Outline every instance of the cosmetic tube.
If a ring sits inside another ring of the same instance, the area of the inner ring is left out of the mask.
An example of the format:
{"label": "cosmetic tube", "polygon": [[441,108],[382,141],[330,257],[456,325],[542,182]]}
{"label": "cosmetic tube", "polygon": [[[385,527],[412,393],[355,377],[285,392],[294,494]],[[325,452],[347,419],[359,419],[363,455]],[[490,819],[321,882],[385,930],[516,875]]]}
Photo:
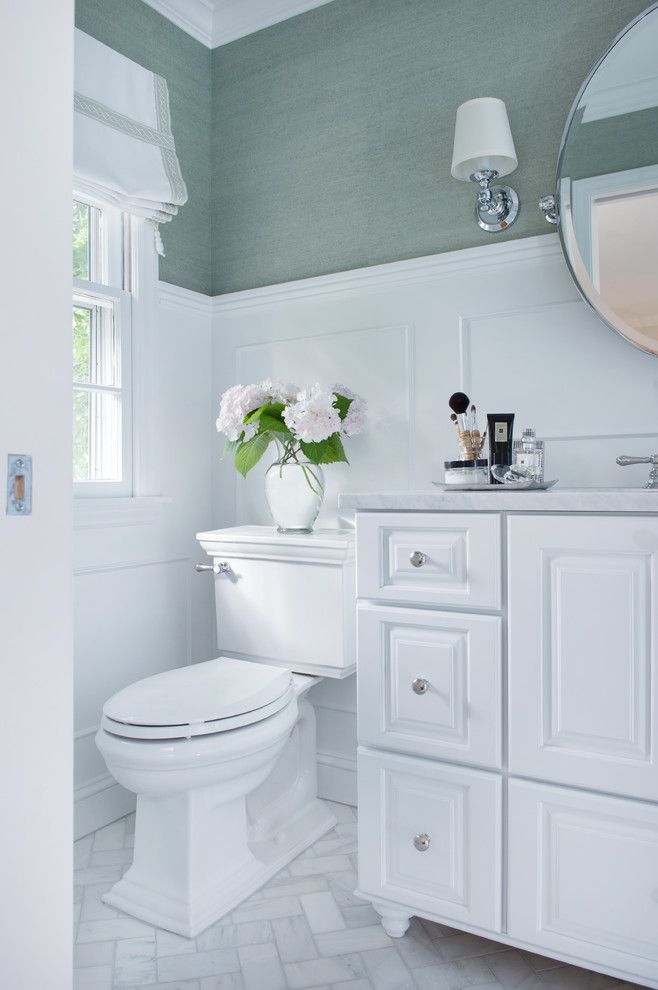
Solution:
{"label": "cosmetic tube", "polygon": [[[490,456],[489,457],[489,470],[494,464],[503,465],[512,465],[512,450],[514,413],[496,414],[489,413],[487,417]],[[494,484],[499,484],[494,477],[490,474],[490,481]]]}

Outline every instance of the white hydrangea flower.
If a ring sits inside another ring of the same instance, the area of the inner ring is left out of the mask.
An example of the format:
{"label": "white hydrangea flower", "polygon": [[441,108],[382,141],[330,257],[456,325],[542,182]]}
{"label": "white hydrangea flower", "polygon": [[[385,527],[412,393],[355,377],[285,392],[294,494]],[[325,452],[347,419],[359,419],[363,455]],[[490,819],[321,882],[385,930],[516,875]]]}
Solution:
{"label": "white hydrangea flower", "polygon": [[283,412],[283,419],[290,430],[303,442],[320,442],[327,439],[335,433],[341,431],[341,421],[338,411],[334,405],[335,397],[333,391],[316,384],[309,389],[299,392],[295,401],[286,407]]}
{"label": "white hydrangea flower", "polygon": [[338,393],[352,400],[345,418],[342,422],[341,429],[346,436],[352,437],[361,433],[365,429],[367,422],[367,401],[346,386],[338,384],[333,387],[334,393]]}
{"label": "white hydrangea flower", "polygon": [[267,379],[261,382],[261,387],[273,401],[280,402],[286,404],[295,400],[299,391],[299,387],[295,384],[289,382],[275,381]]}
{"label": "white hydrangea flower", "polygon": [[237,441],[244,432],[244,440],[251,439],[257,431],[257,426],[251,424],[245,427],[244,422],[244,417],[267,401],[268,395],[260,384],[246,386],[236,385],[226,390],[221,399],[220,404],[219,416],[216,422],[217,432],[223,432],[227,437],[229,441]]}

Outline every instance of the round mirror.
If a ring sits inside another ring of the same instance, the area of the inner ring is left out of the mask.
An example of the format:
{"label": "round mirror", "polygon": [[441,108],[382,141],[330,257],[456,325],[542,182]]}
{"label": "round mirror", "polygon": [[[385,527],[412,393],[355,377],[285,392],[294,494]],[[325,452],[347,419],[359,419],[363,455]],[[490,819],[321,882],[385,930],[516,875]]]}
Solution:
{"label": "round mirror", "polygon": [[658,355],[658,2],[629,24],[596,64],[580,90],[566,124],[559,155],[557,186],[560,237],[567,262],[580,292],[608,324],[636,346]]}

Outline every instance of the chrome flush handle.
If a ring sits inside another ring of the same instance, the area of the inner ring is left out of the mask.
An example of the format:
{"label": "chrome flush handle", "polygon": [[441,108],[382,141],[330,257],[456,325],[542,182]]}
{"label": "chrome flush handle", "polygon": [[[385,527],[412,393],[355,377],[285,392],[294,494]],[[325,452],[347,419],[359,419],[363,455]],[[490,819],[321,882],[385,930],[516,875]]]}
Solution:
{"label": "chrome flush handle", "polygon": [[419,568],[423,566],[426,562],[427,558],[426,554],[420,551],[414,551],[410,556],[410,562],[414,567]]}
{"label": "chrome flush handle", "polygon": [[197,563],[194,569],[198,572],[212,572],[216,575],[231,572],[231,565],[226,561],[216,561],[212,564],[201,564]]}

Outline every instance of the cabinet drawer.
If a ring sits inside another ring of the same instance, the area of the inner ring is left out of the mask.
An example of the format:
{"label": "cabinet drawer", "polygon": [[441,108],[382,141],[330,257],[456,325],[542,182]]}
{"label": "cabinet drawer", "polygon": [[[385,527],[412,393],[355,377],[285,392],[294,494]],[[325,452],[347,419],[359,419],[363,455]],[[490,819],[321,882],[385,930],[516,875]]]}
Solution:
{"label": "cabinet drawer", "polygon": [[359,742],[363,744],[452,761],[501,767],[501,620],[497,617],[361,604],[358,611],[358,678]]}
{"label": "cabinet drawer", "polygon": [[553,517],[519,516],[509,520],[509,611],[510,769],[514,774],[655,801],[658,791],[658,639],[656,635],[656,578],[658,571],[658,520],[654,517]]}
{"label": "cabinet drawer", "polygon": [[658,985],[658,807],[646,804],[513,780],[509,787],[509,864],[510,870],[509,935],[555,953],[573,956],[597,967],[621,970],[638,979]]}
{"label": "cabinet drawer", "polygon": [[399,602],[499,609],[501,605],[500,578],[500,520],[498,515],[439,513],[359,513],[357,517],[357,592],[360,597]]}
{"label": "cabinet drawer", "polygon": [[501,931],[501,779],[495,775],[480,771],[461,769],[414,758],[376,753],[360,748],[358,759],[359,805],[359,887],[368,895],[387,899],[450,920],[465,922],[492,931]]}

